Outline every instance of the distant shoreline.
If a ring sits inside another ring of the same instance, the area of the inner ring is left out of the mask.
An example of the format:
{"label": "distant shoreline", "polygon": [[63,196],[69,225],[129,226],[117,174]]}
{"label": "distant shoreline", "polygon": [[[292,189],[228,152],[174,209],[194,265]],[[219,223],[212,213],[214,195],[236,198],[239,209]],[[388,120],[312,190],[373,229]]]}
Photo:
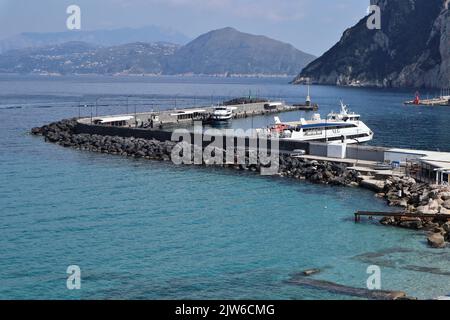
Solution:
{"label": "distant shoreline", "polygon": [[53,77],[71,77],[69,76],[77,77],[96,76],[103,77],[101,76],[110,77],[175,77],[198,78],[204,77],[223,78],[294,78],[296,75],[278,74],[190,74],[192,73],[184,74],[131,74],[127,73],[111,74],[87,73],[88,74],[71,74],[49,73],[0,73],[0,76],[30,76]]}

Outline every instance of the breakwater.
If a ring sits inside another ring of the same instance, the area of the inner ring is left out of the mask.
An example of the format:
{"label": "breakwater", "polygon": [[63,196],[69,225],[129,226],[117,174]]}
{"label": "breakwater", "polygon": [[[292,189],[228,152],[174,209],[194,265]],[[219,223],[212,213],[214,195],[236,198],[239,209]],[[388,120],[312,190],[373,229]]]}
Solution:
{"label": "breakwater", "polygon": [[[67,147],[94,152],[164,161],[171,161],[172,153],[177,143],[169,140],[168,133],[136,129],[135,136],[130,128],[123,132],[116,128],[110,128],[113,132],[109,135],[98,134],[93,127],[79,123],[74,119],[56,122],[39,128],[31,129],[31,134],[43,136],[46,141]],[[390,177],[384,181],[383,186],[377,186],[377,196],[386,199],[391,206],[403,207],[406,212],[430,214],[430,218],[409,218],[405,217],[395,218],[391,217],[382,219],[381,224],[429,231],[428,242],[432,247],[439,248],[444,247],[450,240],[450,222],[435,219],[434,214],[450,214],[450,191],[448,187],[433,186],[423,183],[419,183],[408,177]],[[300,180],[306,180],[316,183],[347,186],[366,186],[363,179],[356,171],[349,169],[345,164],[328,161],[309,160],[292,156],[288,153],[279,153],[279,175]],[[260,172],[264,165],[258,160],[256,164],[250,161],[252,150],[248,149],[245,152],[245,162],[239,163],[211,164],[203,161],[203,165],[212,165],[256,172]],[[239,151],[235,149],[235,159]],[[191,145],[192,150],[199,146]],[[224,153],[226,150],[215,150]],[[126,131],[126,136],[120,136]],[[191,152],[193,157],[196,152]]]}

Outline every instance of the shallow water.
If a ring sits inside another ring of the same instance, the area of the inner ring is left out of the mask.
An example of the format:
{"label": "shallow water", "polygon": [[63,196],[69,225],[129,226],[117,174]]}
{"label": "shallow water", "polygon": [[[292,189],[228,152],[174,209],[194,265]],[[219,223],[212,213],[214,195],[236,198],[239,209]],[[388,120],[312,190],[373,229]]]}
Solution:
{"label": "shallow water", "polygon": [[[380,226],[374,222],[353,224],[353,212],[357,210],[391,210],[369,191],[354,188],[332,187],[227,170],[196,167],[178,167],[171,164],[76,151],[59,147],[27,134],[31,127],[78,114],[78,101],[95,101],[97,96],[108,96],[111,101],[124,101],[123,96],[132,95],[131,101],[154,99],[160,108],[172,107],[172,97],[176,96],[179,104],[206,103],[219,94],[231,97],[247,93],[249,89],[263,96],[281,97],[289,101],[301,100],[304,88],[287,85],[285,79],[128,78],[88,77],[75,78],[0,77],[0,175],[2,183],[0,189],[0,298],[63,299],[115,298],[158,299],[232,298],[263,299],[347,299],[351,298],[319,290],[291,285],[284,282],[293,274],[309,268],[319,268],[323,272],[313,277],[356,287],[365,287],[368,265],[379,265],[382,271],[382,288],[386,290],[403,290],[414,297],[427,298],[450,293],[450,250],[428,250],[423,233]],[[375,143],[419,148],[449,150],[450,133],[444,127],[450,116],[450,109],[405,108],[400,104],[412,94],[399,91],[315,87],[313,93],[324,114],[335,107],[338,98],[342,96],[376,133]],[[82,269],[82,288],[79,292],[66,290],[66,267],[75,264]],[[117,112],[126,108],[122,105],[113,108],[101,107],[100,113]],[[299,113],[281,114],[284,119],[299,117]],[[271,120],[261,117],[253,120],[253,125]],[[156,105],[139,106],[140,111]]]}

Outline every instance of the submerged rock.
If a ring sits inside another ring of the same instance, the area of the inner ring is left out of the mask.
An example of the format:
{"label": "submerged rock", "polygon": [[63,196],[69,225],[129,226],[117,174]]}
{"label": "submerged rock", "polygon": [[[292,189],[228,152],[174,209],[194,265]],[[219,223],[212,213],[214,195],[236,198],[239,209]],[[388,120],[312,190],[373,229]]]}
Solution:
{"label": "submerged rock", "polygon": [[320,273],[320,270],[318,269],[310,269],[303,271],[303,275],[308,276],[309,276]]}
{"label": "submerged rock", "polygon": [[427,238],[427,239],[429,246],[433,247],[434,248],[444,248],[445,246],[445,240],[444,236],[440,233],[435,233],[431,235]]}

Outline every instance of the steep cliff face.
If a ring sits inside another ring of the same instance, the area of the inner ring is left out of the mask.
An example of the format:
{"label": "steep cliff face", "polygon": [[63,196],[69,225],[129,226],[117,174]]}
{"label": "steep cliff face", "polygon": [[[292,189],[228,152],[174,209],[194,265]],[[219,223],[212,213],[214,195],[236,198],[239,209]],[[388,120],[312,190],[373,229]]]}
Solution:
{"label": "steep cliff face", "polygon": [[366,25],[367,17],[363,18],[357,25],[345,31],[340,41],[321,57],[309,64],[293,82],[300,83],[308,78],[314,83],[338,85],[372,86],[383,87],[448,87],[450,83],[450,44],[449,40],[450,24],[450,17],[448,9],[448,0],[380,0],[374,2],[381,7],[381,30],[369,30]]}

